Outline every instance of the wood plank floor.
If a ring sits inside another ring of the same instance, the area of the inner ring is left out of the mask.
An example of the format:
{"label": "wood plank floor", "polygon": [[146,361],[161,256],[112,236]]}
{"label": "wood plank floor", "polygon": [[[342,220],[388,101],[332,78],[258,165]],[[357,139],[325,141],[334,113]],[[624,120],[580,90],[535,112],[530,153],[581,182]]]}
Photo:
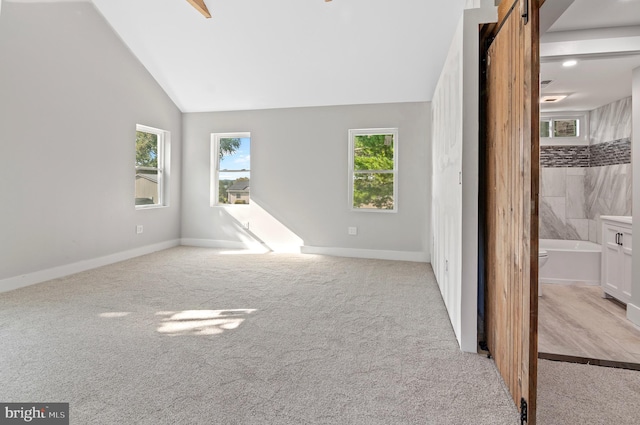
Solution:
{"label": "wood plank floor", "polygon": [[625,308],[612,300],[602,298],[602,292],[599,286],[542,284],[543,296],[539,297],[539,352],[622,362],[640,363],[640,328],[627,320]]}

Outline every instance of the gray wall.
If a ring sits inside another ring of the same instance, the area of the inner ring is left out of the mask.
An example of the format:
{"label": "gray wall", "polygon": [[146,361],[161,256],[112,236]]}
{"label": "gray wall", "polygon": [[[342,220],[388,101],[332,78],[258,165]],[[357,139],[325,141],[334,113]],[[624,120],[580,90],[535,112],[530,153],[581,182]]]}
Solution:
{"label": "gray wall", "polygon": [[[26,3],[4,3],[0,17],[0,216],[0,280],[136,249],[179,238],[181,113],[143,67],[114,33],[92,4],[83,2],[48,4]],[[137,123],[165,129],[172,132],[172,149],[169,208],[138,211],[134,210],[135,127]],[[135,224],[144,224],[144,234],[135,235]]]}
{"label": "gray wall", "polygon": [[[242,242],[245,235],[237,222],[221,207],[210,207],[210,134],[218,132],[251,132],[251,200],[301,239],[304,246],[349,250],[363,249],[404,252],[413,255],[420,253],[422,260],[428,260],[427,231],[429,212],[427,201],[430,197],[429,105],[425,103],[399,103],[393,104],[300,108],[229,112],[184,114],[183,187],[182,236],[185,243],[220,246]],[[348,128],[377,128],[399,127],[398,213],[350,212],[347,200],[348,178]],[[348,236],[348,226],[358,226],[358,236]],[[256,233],[264,233],[252,223],[250,227]]]}

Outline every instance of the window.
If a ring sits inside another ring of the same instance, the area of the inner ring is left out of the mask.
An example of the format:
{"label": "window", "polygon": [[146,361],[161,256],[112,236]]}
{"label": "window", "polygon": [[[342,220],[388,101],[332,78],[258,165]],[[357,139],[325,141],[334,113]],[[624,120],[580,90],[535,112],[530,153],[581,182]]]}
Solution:
{"label": "window", "polygon": [[250,133],[220,133],[212,134],[211,147],[211,205],[244,205],[250,203]]}
{"label": "window", "polygon": [[553,137],[578,137],[578,119],[566,119],[564,120],[556,120],[552,121],[553,125]]}
{"label": "window", "polygon": [[349,199],[350,209],[361,211],[376,211],[395,212],[397,208],[397,157],[398,129],[367,129],[349,130]]}
{"label": "window", "polygon": [[135,204],[136,208],[143,208],[156,207],[165,205],[164,186],[166,151],[167,147],[165,146],[168,136],[168,132],[161,130],[137,124],[136,131],[135,185]]}
{"label": "window", "polygon": [[551,121],[549,120],[541,120],[540,123],[540,137],[545,138],[546,138],[550,137],[551,131]]}
{"label": "window", "polygon": [[540,122],[540,137],[551,137],[555,138],[562,137],[579,137],[579,120],[575,119],[560,119],[556,120],[544,120]]}
{"label": "window", "polygon": [[587,113],[580,112],[574,113],[563,113],[543,114],[540,119],[540,131],[541,145],[587,145],[589,142],[587,133],[588,125],[588,117]]}

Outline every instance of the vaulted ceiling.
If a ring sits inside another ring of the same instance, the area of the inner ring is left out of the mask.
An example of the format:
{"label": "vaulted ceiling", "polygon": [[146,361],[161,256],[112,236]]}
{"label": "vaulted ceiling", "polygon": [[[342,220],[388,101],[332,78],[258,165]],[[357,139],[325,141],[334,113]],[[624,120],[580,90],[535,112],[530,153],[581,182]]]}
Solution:
{"label": "vaulted ceiling", "polygon": [[[377,103],[431,100],[452,36],[464,7],[465,0],[218,0],[203,0],[213,16],[207,20],[185,0],[3,0],[14,2],[35,2],[91,1],[182,111],[187,112]],[[543,94],[570,94],[562,103],[542,105],[542,111],[565,110],[589,110],[629,95],[631,70],[640,65],[640,0],[555,0],[545,2],[541,15],[541,79],[553,82],[541,90]],[[571,49],[590,40],[595,44],[605,42],[612,51],[595,50],[579,55],[579,65],[571,69],[562,68],[560,61],[572,55]],[[625,43],[639,43],[625,52],[616,51]]]}
{"label": "vaulted ceiling", "polygon": [[203,0],[213,16],[207,20],[185,0],[92,0],[96,7],[183,112],[212,111],[430,100],[441,71],[453,34],[464,7],[464,0],[303,0]]}

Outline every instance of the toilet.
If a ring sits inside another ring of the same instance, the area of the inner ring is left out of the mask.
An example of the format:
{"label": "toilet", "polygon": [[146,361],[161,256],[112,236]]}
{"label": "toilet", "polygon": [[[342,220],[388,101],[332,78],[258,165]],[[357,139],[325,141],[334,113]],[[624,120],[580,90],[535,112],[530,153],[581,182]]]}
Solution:
{"label": "toilet", "polygon": [[[539,250],[538,262],[539,266],[539,271],[541,270],[548,260],[548,252],[545,250]],[[538,275],[538,295],[542,297],[542,288],[540,284],[540,278]]]}
{"label": "toilet", "polygon": [[545,250],[539,250],[539,271],[545,265],[548,259],[548,252]]}

